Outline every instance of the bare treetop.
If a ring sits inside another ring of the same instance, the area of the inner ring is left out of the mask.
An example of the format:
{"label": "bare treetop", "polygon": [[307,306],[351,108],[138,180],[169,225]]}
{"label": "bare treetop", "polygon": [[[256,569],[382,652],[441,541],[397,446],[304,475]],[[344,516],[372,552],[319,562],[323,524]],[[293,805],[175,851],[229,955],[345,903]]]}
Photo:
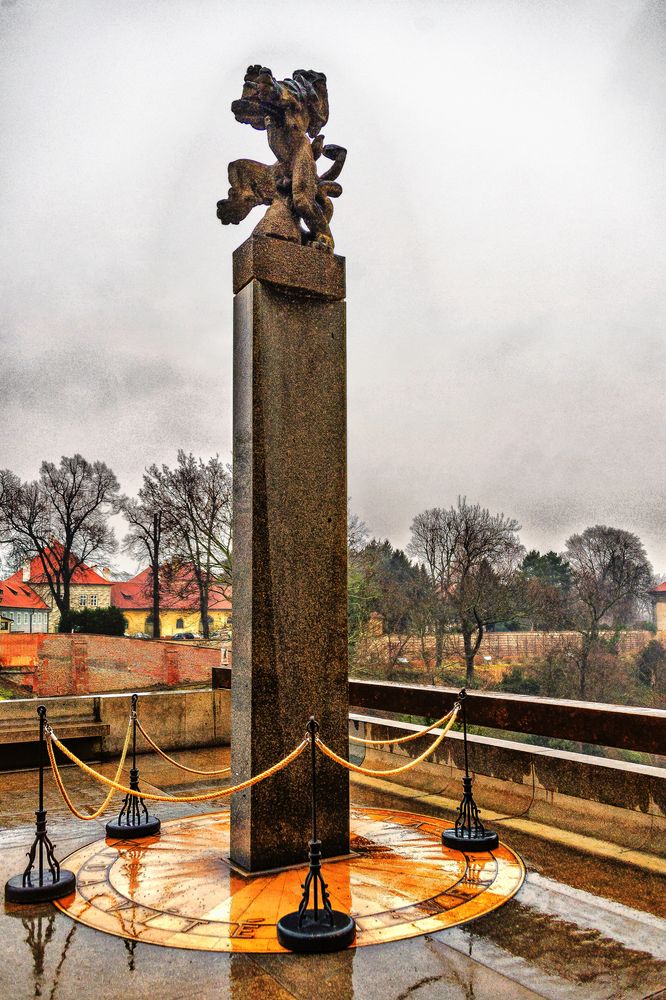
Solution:
{"label": "bare treetop", "polygon": [[[271,206],[253,232],[332,250],[334,245],[329,225],[333,212],[332,200],[343,192],[337,181],[346,157],[346,149],[335,145],[325,145],[321,130],[328,120],[328,94],[325,74],[310,70],[295,70],[292,77],[278,82],[267,67],[255,65],[247,69],[241,98],[232,103],[231,109],[238,121],[267,132],[268,145],[278,160],[270,166],[247,158],[229,163],[230,188],[227,198],[218,202],[217,215],[222,224],[239,224],[256,205]],[[316,161],[323,155],[334,164],[320,176],[317,171]]]}

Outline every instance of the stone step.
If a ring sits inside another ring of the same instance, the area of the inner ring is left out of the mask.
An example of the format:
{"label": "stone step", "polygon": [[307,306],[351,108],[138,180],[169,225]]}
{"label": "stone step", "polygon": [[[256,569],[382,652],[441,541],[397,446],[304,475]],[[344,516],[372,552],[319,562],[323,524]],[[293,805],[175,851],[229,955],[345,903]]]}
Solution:
{"label": "stone step", "polygon": [[[54,720],[54,729],[58,737],[63,740],[100,738],[109,734],[110,725],[92,720],[86,722],[59,720]],[[9,745],[19,743],[37,742],[39,737],[39,726],[35,723],[19,725],[15,723],[0,722],[0,745]]]}

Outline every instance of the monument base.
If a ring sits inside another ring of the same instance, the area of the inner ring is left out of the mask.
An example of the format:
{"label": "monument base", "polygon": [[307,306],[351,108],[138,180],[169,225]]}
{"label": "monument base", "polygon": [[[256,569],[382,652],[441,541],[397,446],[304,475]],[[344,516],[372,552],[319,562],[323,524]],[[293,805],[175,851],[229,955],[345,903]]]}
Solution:
{"label": "monument base", "polygon": [[465,853],[485,853],[497,849],[499,845],[499,838],[497,833],[493,831],[487,830],[481,835],[472,837],[457,833],[454,828],[443,831],[441,839],[444,846]]}
{"label": "monument base", "polygon": [[356,922],[347,914],[334,910],[329,914],[323,914],[320,910],[316,915],[313,909],[307,909],[301,918],[298,912],[292,912],[281,918],[277,924],[277,939],[281,946],[295,952],[306,953],[327,953],[344,949],[353,943],[356,933]]}
{"label": "monument base", "polygon": [[36,903],[50,901],[73,894],[76,890],[76,877],[72,871],[61,868],[59,878],[54,879],[50,871],[44,873],[41,884],[35,882],[23,885],[23,875],[18,875],[10,878],[5,886],[5,901],[16,903]]}
{"label": "monument base", "polygon": [[156,835],[160,833],[161,822],[159,818],[149,815],[142,823],[130,824],[117,821],[119,820],[109,821],[106,825],[106,838],[115,839],[134,840]]}

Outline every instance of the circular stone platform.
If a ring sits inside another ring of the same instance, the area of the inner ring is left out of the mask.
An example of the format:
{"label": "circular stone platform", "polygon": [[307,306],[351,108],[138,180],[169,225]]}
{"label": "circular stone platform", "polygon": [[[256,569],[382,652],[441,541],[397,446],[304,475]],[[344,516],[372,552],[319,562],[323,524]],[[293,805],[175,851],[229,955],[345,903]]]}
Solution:
{"label": "circular stone platform", "polygon": [[[298,908],[306,865],[252,877],[238,873],[229,862],[229,810],[163,822],[161,836],[140,841],[100,840],[76,851],[62,863],[77,875],[77,892],[54,905],[74,919],[99,930],[128,939],[165,946],[220,952],[284,952],[275,937],[278,917]],[[475,918],[498,908],[518,891],[525,877],[522,860],[502,843],[494,853],[466,856],[442,847],[441,834],[450,824],[432,817],[405,812],[365,807],[351,809],[352,856],[322,863],[333,909],[351,912],[357,924],[356,947],[430,934]]]}

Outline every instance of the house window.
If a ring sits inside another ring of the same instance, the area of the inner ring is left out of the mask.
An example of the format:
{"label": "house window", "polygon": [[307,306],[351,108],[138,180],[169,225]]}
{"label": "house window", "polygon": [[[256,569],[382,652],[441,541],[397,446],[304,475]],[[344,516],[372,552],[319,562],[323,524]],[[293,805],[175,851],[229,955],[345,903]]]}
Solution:
{"label": "house window", "polygon": [[87,605],[87,596],[84,594],[80,594],[79,597],[79,607],[83,607]]}
{"label": "house window", "polygon": [[97,606],[98,602],[98,598],[97,594],[91,594],[90,597],[90,602],[89,602],[91,606]]}
{"label": "house window", "polygon": [[184,622],[183,618],[178,618],[176,621],[176,628],[181,629],[185,628],[184,627]]}

